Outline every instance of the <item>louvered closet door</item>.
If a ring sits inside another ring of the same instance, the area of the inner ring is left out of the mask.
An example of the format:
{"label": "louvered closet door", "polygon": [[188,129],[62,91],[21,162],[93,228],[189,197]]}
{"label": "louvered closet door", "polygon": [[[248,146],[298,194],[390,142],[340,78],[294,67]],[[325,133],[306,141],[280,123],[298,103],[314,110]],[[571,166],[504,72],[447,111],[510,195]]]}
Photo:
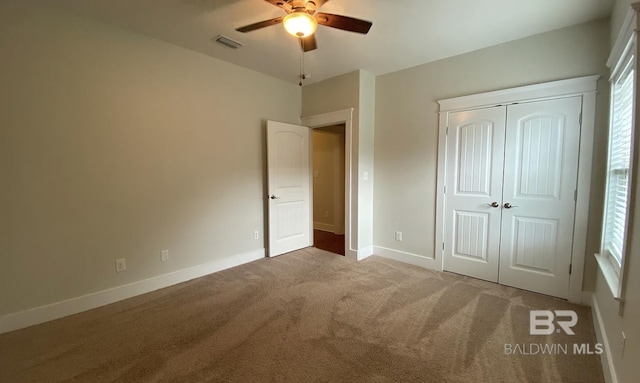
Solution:
{"label": "louvered closet door", "polygon": [[453,113],[449,114],[447,141],[446,199],[444,223],[445,242],[444,247],[443,266],[445,270],[495,282],[497,281],[499,259],[502,182],[505,132],[505,107],[490,108]]}
{"label": "louvered closet door", "polygon": [[504,182],[500,252],[499,283],[564,298],[568,293],[575,208],[574,194],[576,190],[580,135],[581,96],[563,99],[519,104],[508,106],[507,113],[506,141],[504,159]]}

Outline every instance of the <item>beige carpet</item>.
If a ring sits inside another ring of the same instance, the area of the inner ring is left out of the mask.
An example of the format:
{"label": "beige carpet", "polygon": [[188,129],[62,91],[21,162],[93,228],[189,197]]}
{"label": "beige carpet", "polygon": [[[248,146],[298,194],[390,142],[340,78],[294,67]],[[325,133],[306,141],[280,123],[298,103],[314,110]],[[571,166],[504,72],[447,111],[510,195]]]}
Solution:
{"label": "beige carpet", "polygon": [[[317,249],[306,249],[271,259],[265,259],[87,312],[0,336],[0,382],[564,382],[603,382],[599,355],[574,355],[570,348],[567,355],[505,355],[504,344],[590,344],[593,351],[596,341],[589,309],[551,298],[447,273],[437,273],[378,257],[372,257],[358,263]],[[529,313],[531,309],[569,309],[578,311],[580,321],[574,328],[576,335],[555,334],[548,336],[529,336]]]}

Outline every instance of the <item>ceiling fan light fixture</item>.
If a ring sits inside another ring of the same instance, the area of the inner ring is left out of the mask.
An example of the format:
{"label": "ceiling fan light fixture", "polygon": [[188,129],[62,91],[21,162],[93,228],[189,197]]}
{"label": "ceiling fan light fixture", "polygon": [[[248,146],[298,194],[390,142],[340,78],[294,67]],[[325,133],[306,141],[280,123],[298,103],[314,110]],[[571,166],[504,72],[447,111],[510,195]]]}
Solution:
{"label": "ceiling fan light fixture", "polygon": [[302,38],[307,37],[313,34],[316,30],[318,25],[317,21],[315,17],[304,11],[296,11],[288,14],[283,20],[283,24],[286,31],[290,34],[296,37]]}

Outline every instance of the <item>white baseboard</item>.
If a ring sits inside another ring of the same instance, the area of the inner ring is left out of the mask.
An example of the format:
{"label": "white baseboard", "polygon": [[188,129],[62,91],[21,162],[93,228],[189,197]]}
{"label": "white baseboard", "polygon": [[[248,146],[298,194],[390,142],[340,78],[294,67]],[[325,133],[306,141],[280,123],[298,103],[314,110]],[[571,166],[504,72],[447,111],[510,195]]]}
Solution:
{"label": "white baseboard", "polygon": [[597,341],[602,344],[604,348],[604,352],[600,355],[604,378],[606,383],[618,383],[617,375],[616,374],[612,355],[611,354],[611,349],[605,329],[597,299],[594,293],[590,293],[591,297],[589,306],[591,306],[592,314]]}
{"label": "white baseboard", "polygon": [[314,222],[313,225],[314,229],[328,232],[335,233],[335,225],[331,224],[320,223],[318,222]]}
{"label": "white baseboard", "polygon": [[372,255],[373,255],[373,248],[374,247],[370,246],[365,248],[357,250],[357,261],[362,260]]}
{"label": "white baseboard", "polygon": [[422,267],[427,269],[434,270],[440,270],[435,259],[420,255],[396,250],[378,246],[374,246],[373,250],[373,254],[383,257],[414,265]]}
{"label": "white baseboard", "polygon": [[8,314],[0,317],[0,334],[53,320],[95,308],[180,283],[226,269],[254,261],[265,257],[265,249],[256,250],[223,258],[204,264],[184,269],[101,291],[15,313]]}

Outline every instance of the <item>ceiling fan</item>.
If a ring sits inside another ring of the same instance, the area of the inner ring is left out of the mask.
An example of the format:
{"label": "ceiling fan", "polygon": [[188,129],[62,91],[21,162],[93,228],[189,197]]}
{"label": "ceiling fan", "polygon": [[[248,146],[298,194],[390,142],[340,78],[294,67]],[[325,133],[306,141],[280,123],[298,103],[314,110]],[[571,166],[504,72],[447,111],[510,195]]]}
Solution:
{"label": "ceiling fan", "polygon": [[372,22],[345,16],[317,12],[317,9],[330,0],[264,0],[282,9],[288,14],[285,16],[263,21],[238,28],[235,30],[244,33],[270,26],[282,23],[287,32],[299,38],[304,52],[315,50],[317,45],[314,33],[317,28],[318,24],[339,29],[363,34],[367,34],[372,26]]}

